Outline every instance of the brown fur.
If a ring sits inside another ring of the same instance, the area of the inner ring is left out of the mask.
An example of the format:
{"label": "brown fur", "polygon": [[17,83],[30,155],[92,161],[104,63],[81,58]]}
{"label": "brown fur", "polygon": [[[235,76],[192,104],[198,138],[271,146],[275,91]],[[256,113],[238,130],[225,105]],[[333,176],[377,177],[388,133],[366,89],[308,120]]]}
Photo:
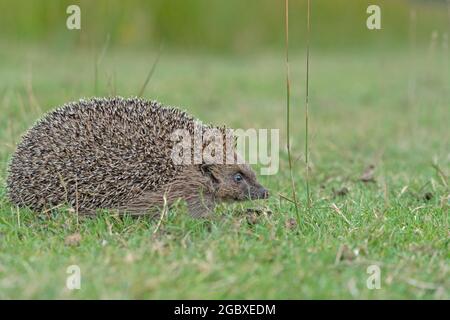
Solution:
{"label": "brown fur", "polygon": [[[150,212],[158,212],[154,209],[160,209],[165,205],[172,205],[176,200],[181,199],[185,200],[192,216],[197,217],[205,217],[210,214],[216,204],[223,202],[239,201],[264,198],[268,198],[268,192],[257,182],[255,174],[249,166],[245,164],[236,164],[232,165],[196,165],[186,166],[181,172],[179,176],[171,182],[164,186],[163,190],[146,192],[120,209],[136,214],[144,214]],[[237,173],[241,173],[245,179],[240,183],[233,181],[233,176]]]}

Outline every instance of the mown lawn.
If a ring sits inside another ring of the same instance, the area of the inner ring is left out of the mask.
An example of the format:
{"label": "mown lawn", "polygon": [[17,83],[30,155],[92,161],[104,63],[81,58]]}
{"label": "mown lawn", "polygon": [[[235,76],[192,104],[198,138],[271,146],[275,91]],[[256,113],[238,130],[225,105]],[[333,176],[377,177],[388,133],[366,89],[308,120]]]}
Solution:
{"label": "mown lawn", "polygon": [[[304,57],[302,52],[291,54],[292,82],[292,142],[295,176],[300,204],[300,224],[296,225],[294,206],[279,195],[291,197],[286,152],[282,147],[280,170],[277,175],[260,177],[261,182],[271,190],[270,200],[220,207],[211,220],[196,220],[188,217],[182,205],[169,213],[160,226],[147,218],[115,217],[105,212],[94,218],[76,220],[72,211],[63,209],[47,214],[37,214],[13,207],[6,199],[4,186],[7,163],[21,134],[47,110],[66,102],[95,95],[137,95],[155,58],[155,51],[128,51],[108,49],[98,65],[97,86],[94,80],[94,50],[64,50],[42,46],[8,46],[2,44],[0,55],[0,298],[151,298],[272,298],[276,299],[331,298],[414,298],[449,299],[449,276],[448,177],[450,165],[449,131],[450,79],[447,57],[440,51],[424,49],[414,55],[407,51],[311,52],[310,130],[312,208],[305,208],[304,157]],[[280,128],[281,146],[285,146],[285,97],[283,52],[272,52],[241,56],[192,55],[165,51],[143,96],[171,105],[179,105],[204,121],[240,128]],[[77,264],[81,270],[81,290],[66,289],[67,268]],[[381,271],[381,289],[369,289],[367,267],[377,264]],[[359,179],[369,165],[374,165],[373,182],[363,182]],[[262,208],[260,215],[247,215],[246,208]]]}

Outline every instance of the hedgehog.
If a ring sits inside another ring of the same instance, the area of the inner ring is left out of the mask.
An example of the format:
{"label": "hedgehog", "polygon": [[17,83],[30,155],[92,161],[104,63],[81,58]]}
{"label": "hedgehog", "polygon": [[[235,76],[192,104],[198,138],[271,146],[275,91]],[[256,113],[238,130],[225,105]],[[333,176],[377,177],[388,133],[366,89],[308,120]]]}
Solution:
{"label": "hedgehog", "polygon": [[[137,215],[146,214],[158,214],[165,205],[172,205],[180,199],[186,202],[188,210],[193,217],[208,217],[218,203],[269,198],[268,190],[259,183],[253,169],[246,162],[224,163],[211,163],[204,160],[192,163],[178,163],[174,161],[173,150],[177,142],[173,137],[173,132],[181,129],[192,135],[197,127],[203,131],[216,127],[222,135],[224,128],[204,124],[180,109],[163,105],[157,102],[136,98],[111,97],[84,99],[66,104],[48,113],[25,133],[9,163],[7,182],[7,194],[12,203],[20,207],[27,207],[37,212],[54,208],[63,205],[68,205],[81,214],[92,215],[102,209]],[[233,146],[232,154],[235,160],[240,159]],[[200,147],[205,147],[204,141]]]}

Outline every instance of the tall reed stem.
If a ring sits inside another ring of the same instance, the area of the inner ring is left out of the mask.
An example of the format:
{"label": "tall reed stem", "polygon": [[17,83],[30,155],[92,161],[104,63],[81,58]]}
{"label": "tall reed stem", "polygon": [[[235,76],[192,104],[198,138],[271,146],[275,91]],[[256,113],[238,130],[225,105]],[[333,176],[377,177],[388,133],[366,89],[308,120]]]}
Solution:
{"label": "tall reed stem", "polygon": [[300,224],[300,218],[296,193],[295,181],[294,180],[292,166],[291,150],[290,143],[290,79],[289,56],[289,0],[285,0],[285,48],[286,76],[286,104],[287,116],[286,120],[287,134],[287,148],[289,168],[293,200],[294,201],[297,219],[297,223]]}
{"label": "tall reed stem", "polygon": [[311,11],[310,0],[308,0],[307,7],[307,40],[306,51],[307,49],[306,56],[306,91],[305,122],[305,154],[306,176],[306,191],[308,207],[309,209],[311,206],[310,190],[309,181],[310,180],[309,173],[309,71],[310,49],[310,28],[311,30],[310,15]]}

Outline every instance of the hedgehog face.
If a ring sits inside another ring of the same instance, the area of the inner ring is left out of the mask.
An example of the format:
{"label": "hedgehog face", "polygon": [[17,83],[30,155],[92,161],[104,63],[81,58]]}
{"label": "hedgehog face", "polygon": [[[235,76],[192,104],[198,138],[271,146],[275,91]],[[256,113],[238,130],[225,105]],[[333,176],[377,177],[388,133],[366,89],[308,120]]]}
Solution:
{"label": "hedgehog face", "polygon": [[254,172],[248,164],[233,164],[231,165],[202,165],[201,168],[203,174],[209,176],[212,181],[216,198],[223,201],[239,201],[261,199],[266,199],[270,196],[268,190],[259,183]]}

